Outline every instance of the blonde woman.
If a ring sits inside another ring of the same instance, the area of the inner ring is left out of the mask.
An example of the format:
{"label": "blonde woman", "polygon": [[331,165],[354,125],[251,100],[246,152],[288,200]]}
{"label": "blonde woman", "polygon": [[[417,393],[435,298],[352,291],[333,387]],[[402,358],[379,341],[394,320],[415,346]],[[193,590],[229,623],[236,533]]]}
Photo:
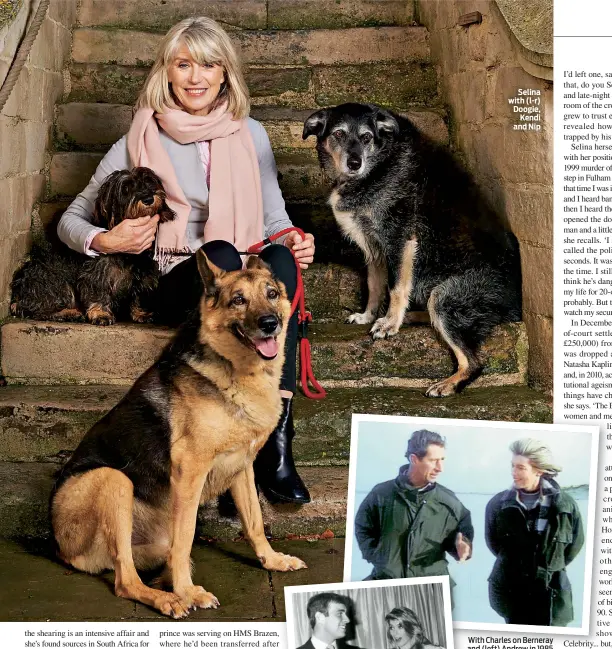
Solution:
{"label": "blonde woman", "polygon": [[525,438],[514,442],[509,446],[512,453],[512,487],[494,496],[486,507],[485,536],[487,545],[496,558],[489,580],[489,597],[492,608],[510,624],[523,624],[549,626],[566,626],[573,618],[571,588],[565,568],[577,555],[585,542],[580,512],[573,498],[561,490],[555,479],[562,469],[554,462],[549,448],[536,439]]}
{"label": "blonde woman", "polygon": [[432,644],[427,638],[421,622],[413,611],[406,607],[396,607],[389,612],[385,617],[385,621],[387,626],[386,633],[390,649],[444,649]]}
{"label": "blonde woman", "polygon": [[[153,246],[162,274],[157,299],[160,318],[172,326],[198,316],[196,307],[203,289],[193,253],[201,247],[214,264],[227,271],[243,266],[239,252],[291,225],[277,181],[277,171],[269,139],[262,125],[249,117],[249,95],[234,46],[225,31],[211,18],[187,18],[171,28],[161,43],[154,64],[140,94],[130,131],[108,151],[85,190],[72,202],[58,225],[59,239],[75,250],[89,256],[118,253],[140,253]],[[177,212],[176,220],[158,226],[158,216],[123,221],[108,232],[91,224],[95,196],[102,182],[111,172],[136,166],[149,166],[161,177],[171,208]],[[256,476],[269,499],[302,504],[310,500],[308,491],[295,468],[290,444],[294,434],[291,404],[296,385],[297,321],[295,316],[290,320],[281,388],[284,410],[278,425],[256,460]],[[291,233],[284,238],[283,245],[271,245],[260,255],[286,287],[291,300],[296,288],[296,269],[290,248],[304,269],[314,260],[314,236]],[[262,349],[263,355],[275,351]]]}

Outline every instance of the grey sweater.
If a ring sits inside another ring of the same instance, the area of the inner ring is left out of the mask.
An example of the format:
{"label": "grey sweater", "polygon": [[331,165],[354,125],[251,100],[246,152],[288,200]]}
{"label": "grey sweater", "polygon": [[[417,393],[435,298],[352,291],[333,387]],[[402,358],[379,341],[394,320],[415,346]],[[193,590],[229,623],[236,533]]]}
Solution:
{"label": "grey sweater", "polygon": [[[93,233],[106,231],[91,224],[95,200],[100,186],[112,171],[131,168],[126,135],[114,144],[100,163],[86,188],[77,196],[62,216],[58,225],[58,237],[69,247],[81,253],[86,253],[86,243]],[[187,230],[187,241],[193,251],[203,244],[204,225],[208,217],[208,190],[204,169],[195,143],[183,145],[178,143],[160,129],[161,140],[174,166],[178,180],[191,207]],[[292,225],[285,209],[285,204],[277,181],[277,170],[270,142],[264,127],[252,118],[248,118],[248,124],[257,154],[260,169],[264,218],[264,228],[262,239]]]}

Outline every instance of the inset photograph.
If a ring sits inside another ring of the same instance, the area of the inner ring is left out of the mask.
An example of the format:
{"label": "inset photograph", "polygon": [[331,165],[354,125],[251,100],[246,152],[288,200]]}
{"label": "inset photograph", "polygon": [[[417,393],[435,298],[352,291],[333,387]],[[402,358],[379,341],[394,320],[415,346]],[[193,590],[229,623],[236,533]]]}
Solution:
{"label": "inset photograph", "polygon": [[382,582],[348,583],[299,586],[285,588],[287,631],[287,646],[292,649],[453,649],[450,591],[448,577],[430,577],[410,580],[390,580]]}
{"label": "inset photograph", "polygon": [[449,575],[455,628],[500,630],[506,628],[543,631],[580,635],[588,634],[597,467],[598,427],[358,415],[353,415],[352,427],[344,581],[374,581]]}

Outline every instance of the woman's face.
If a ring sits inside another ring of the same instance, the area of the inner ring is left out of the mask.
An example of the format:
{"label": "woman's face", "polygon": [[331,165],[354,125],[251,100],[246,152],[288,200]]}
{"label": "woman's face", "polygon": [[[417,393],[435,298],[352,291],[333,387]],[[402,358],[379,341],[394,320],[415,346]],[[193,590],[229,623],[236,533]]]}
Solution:
{"label": "woman's face", "polygon": [[513,455],[512,462],[512,476],[515,488],[530,491],[534,491],[538,488],[540,479],[542,472],[536,469],[527,458],[521,455]]}
{"label": "woman's face", "polygon": [[194,115],[208,115],[215,100],[219,94],[221,85],[225,79],[224,69],[221,65],[213,64],[200,65],[192,57],[187,47],[183,45],[177,52],[174,59],[168,69],[168,78],[176,99],[185,111]]}
{"label": "woman's face", "polygon": [[400,621],[391,619],[387,622],[389,634],[395,646],[400,647],[403,649],[407,649],[414,644],[413,638],[405,629]]}

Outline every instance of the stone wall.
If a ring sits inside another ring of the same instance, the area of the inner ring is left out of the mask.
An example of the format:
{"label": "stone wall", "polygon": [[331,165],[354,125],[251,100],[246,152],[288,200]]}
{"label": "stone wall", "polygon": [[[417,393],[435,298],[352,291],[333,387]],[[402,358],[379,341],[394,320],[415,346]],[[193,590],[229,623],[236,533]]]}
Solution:
{"label": "stone wall", "polygon": [[[547,390],[552,389],[553,335],[552,325],[553,303],[552,293],[553,273],[552,255],[553,217],[552,187],[553,119],[553,83],[544,79],[552,77],[552,26],[549,39],[547,31],[552,15],[552,8],[546,0],[530,0],[530,7],[539,9],[537,16],[506,15],[510,22],[517,21],[511,30],[501,10],[519,8],[501,0],[417,0],[418,19],[429,29],[432,58],[437,65],[444,96],[451,112],[451,139],[480,184],[507,220],[520,243],[523,279],[523,311],[530,344],[529,370],[531,384]],[[541,131],[512,130],[518,119],[507,99],[517,96],[519,88],[539,90],[542,110]],[[476,11],[482,13],[482,22],[464,27],[457,25],[458,17]],[[530,35],[535,46],[528,44]],[[537,28],[538,34],[529,34]]]}
{"label": "stone wall", "polygon": [[[63,67],[70,50],[71,29],[76,13],[76,0],[51,0],[46,16],[12,93],[0,114],[0,228],[0,319],[8,314],[11,278],[14,272],[28,250],[33,207],[44,195],[46,179],[47,151],[51,139],[55,103],[63,91]],[[6,78],[18,47],[38,7],[39,0],[11,0],[11,11],[0,14],[0,87]]]}

